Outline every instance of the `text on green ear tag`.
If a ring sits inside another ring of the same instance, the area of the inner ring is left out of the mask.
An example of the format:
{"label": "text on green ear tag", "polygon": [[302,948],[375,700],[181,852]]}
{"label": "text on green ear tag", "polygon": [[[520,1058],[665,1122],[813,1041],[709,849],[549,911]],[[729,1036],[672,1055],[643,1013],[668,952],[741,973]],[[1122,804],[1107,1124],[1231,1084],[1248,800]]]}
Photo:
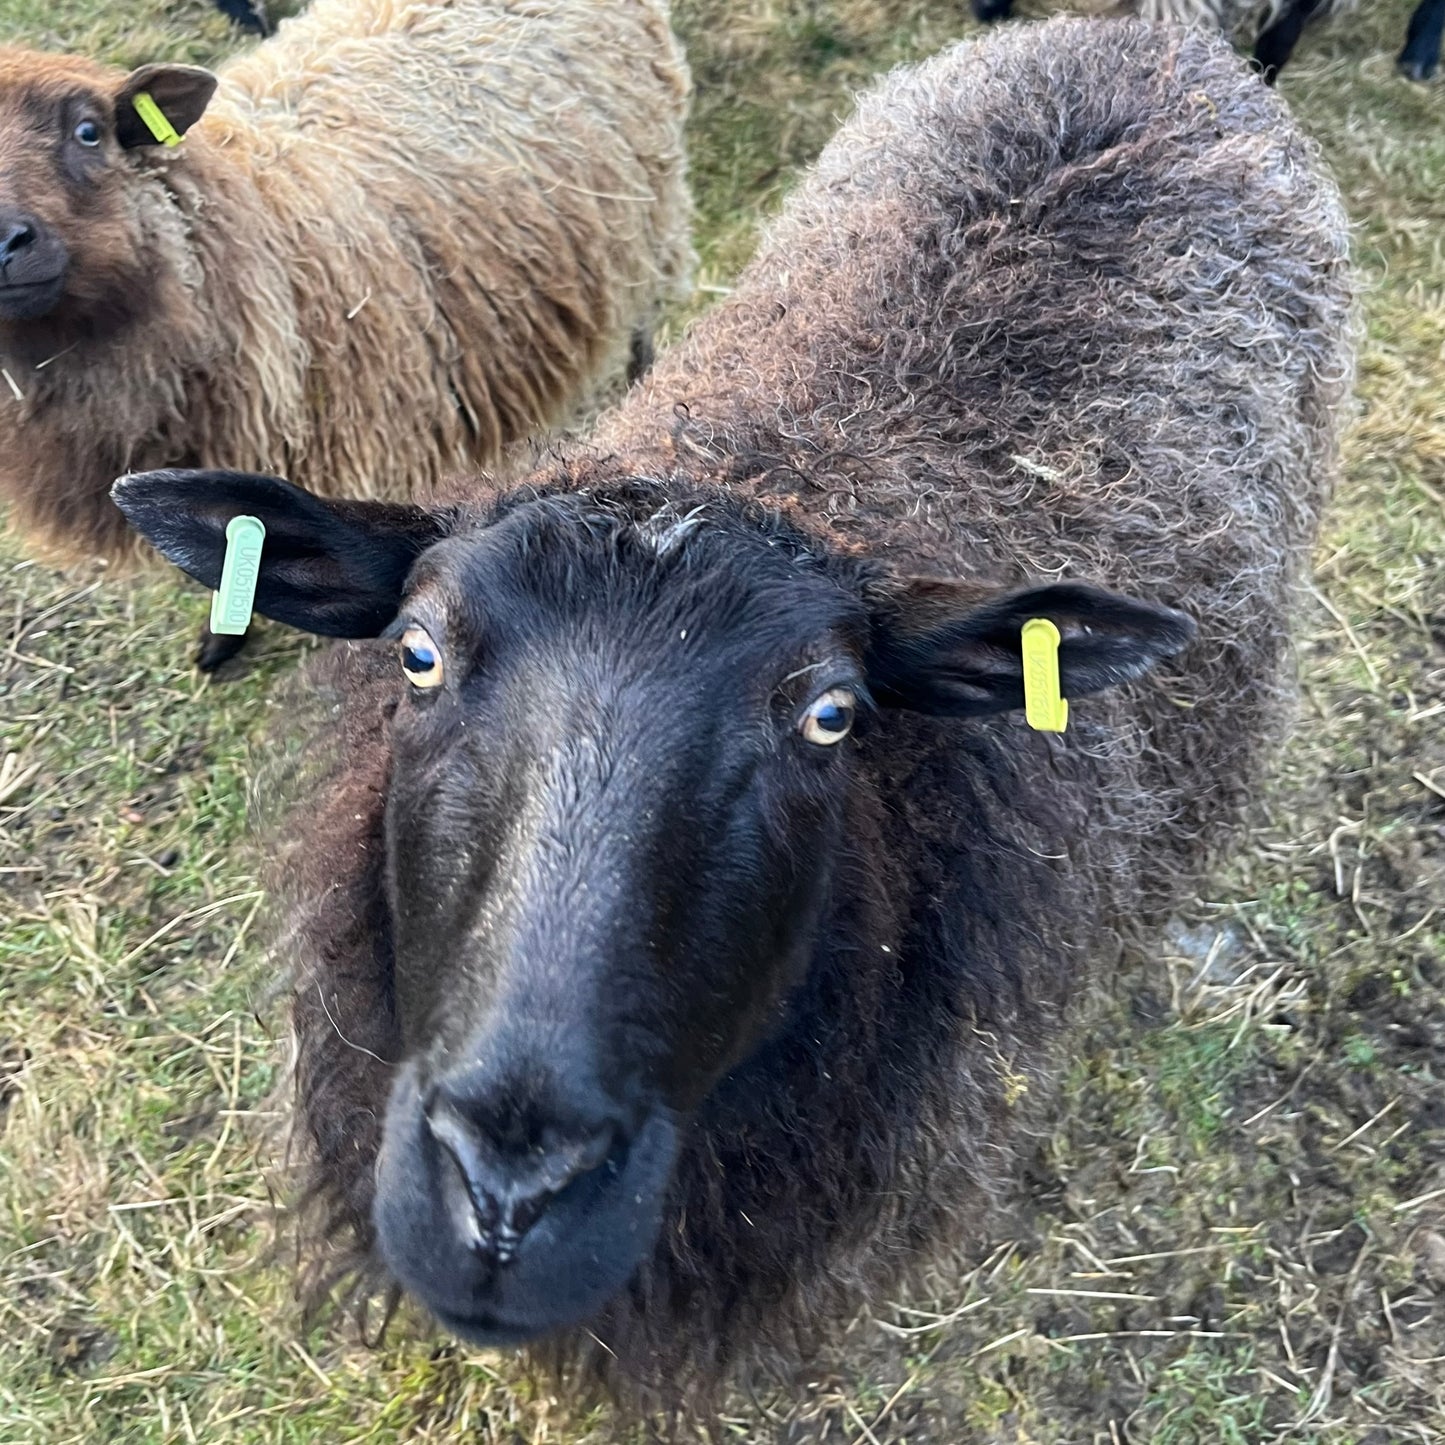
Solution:
{"label": "text on green ear tag", "polygon": [[251,618],[265,536],[265,526],[257,517],[239,514],[228,523],[226,531],[227,543],[220,584],[212,600],[210,630],[217,634],[241,635],[246,632]]}
{"label": "text on green ear tag", "polygon": [[1061,694],[1058,654],[1060,634],[1055,624],[1048,619],[1034,618],[1023,624],[1021,639],[1026,718],[1030,727],[1040,731],[1062,732],[1067,728],[1068,704]]}

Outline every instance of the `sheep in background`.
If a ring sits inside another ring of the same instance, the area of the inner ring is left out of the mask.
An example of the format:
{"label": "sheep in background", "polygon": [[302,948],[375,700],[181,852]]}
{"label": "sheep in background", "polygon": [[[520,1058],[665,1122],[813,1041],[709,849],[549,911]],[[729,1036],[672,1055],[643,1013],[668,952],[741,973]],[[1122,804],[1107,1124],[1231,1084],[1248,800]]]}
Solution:
{"label": "sheep in background", "polygon": [[[1355,0],[1269,0],[1268,5],[1251,5],[1231,23],[1226,10],[1225,31],[1229,34],[1241,20],[1258,17],[1254,57],[1267,81],[1272,83],[1289,59],[1306,25],[1354,8]],[[1445,0],[1420,0],[1408,23],[1406,40],[1395,66],[1405,78],[1422,83],[1435,75],[1440,59],[1442,30],[1445,26]],[[1176,0],[1145,0],[1160,12],[1158,19],[1180,18],[1171,13]]]}
{"label": "sheep in background", "polygon": [[[128,553],[134,540],[107,496],[118,473],[152,466],[221,464],[283,470],[323,495],[407,496],[466,466],[495,463],[508,444],[560,418],[602,379],[644,354],[657,309],[678,287],[690,257],[683,138],[688,79],[661,0],[319,0],[260,46],[211,73],[190,66],[148,65],[130,75],[81,60],[0,48],[0,475],[15,523],[64,555]],[[185,142],[160,146],[135,107],[147,91]]]}
{"label": "sheep in background", "polygon": [[1265,80],[1273,85],[1281,68],[1288,60],[1306,23],[1319,21],[1353,8],[1357,0],[1137,0],[1136,9],[1141,18],[1163,23],[1177,23],[1213,26],[1230,38],[1247,27],[1255,36],[1253,53]]}
{"label": "sheep in background", "polygon": [[[1290,57],[1306,25],[1353,9],[1358,0],[1124,0],[1122,7],[1147,20],[1211,27],[1230,37],[1248,26],[1255,34],[1253,54],[1265,80],[1272,85]],[[1439,59],[1441,22],[1445,15],[1445,0],[1421,0],[1410,22],[1410,34],[1397,64],[1403,75],[1421,81],[1433,74]],[[980,22],[989,23],[1011,17],[1013,0],[971,0],[973,13]]]}
{"label": "sheep in background", "polygon": [[[321,711],[277,870],[285,948],[295,960],[296,1111],[319,1215],[361,1266],[398,1280],[458,1335],[491,1345],[529,1342],[675,1400],[745,1358],[806,1346],[941,1241],[975,1237],[1049,1071],[1061,1019],[1123,937],[1150,937],[1236,828],[1290,712],[1290,624],[1337,459],[1354,339],[1347,219],[1315,148],[1217,35],[1068,18],[962,45],[883,81],[791,196],[738,285],[595,429],[509,492],[479,480],[441,507],[319,501],[275,478],[162,472],[117,483],[118,504],[166,556],[214,587],[230,515],[254,511],[277,541],[259,576],[258,608],[286,622],[379,640],[334,648],[300,680]],[[1033,616],[1055,621],[1073,717],[1062,737],[1023,726],[1019,627]]]}
{"label": "sheep in background", "polygon": [[1445,32],[1445,0],[1420,0],[1408,23],[1406,42],[1397,60],[1397,69],[1407,78],[1417,82],[1427,81],[1434,76],[1439,67],[1442,45],[1442,36]]}

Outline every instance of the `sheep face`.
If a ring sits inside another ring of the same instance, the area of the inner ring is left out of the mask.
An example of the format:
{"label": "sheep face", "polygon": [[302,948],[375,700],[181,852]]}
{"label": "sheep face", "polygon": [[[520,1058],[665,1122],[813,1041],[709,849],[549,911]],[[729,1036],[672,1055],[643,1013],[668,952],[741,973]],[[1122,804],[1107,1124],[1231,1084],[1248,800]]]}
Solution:
{"label": "sheep face", "polygon": [[865,696],[863,610],[822,565],[782,534],[678,511],[624,518],[588,498],[523,505],[484,529],[439,543],[417,563],[395,626],[407,694],[396,715],[386,824],[399,1013],[407,1056],[391,1097],[378,1179],[376,1223],[390,1268],[452,1328],[482,1342],[521,1341],[585,1318],[622,1287],[655,1242],[681,1127],[718,1080],[767,1038],[804,967],[843,826],[850,730]]}
{"label": "sheep face", "polygon": [[154,258],[133,200],[140,156],[155,152],[159,143],[135,111],[136,95],[149,93],[180,134],[199,117],[216,84],[210,73],[192,67],[146,66],[128,75],[78,59],[0,48],[0,351],[40,359],[80,340],[111,337],[144,314],[155,291]]}
{"label": "sheep face", "polygon": [[162,472],[122,480],[114,495],[132,523],[195,577],[216,584],[228,518],[244,511],[267,523],[257,609],[312,628],[395,640],[397,675],[385,817],[387,897],[401,1053],[387,1102],[374,1214],[381,1253],[393,1274],[455,1332],[485,1344],[524,1342],[585,1321],[622,1288],[650,1253],[666,1215],[674,1162],[691,1120],[721,1080],[782,1030],[793,991],[807,970],[869,748],[887,747],[886,709],[897,706],[958,717],[1008,710],[1022,701],[1017,633],[1028,616],[1050,616],[1063,633],[1063,686],[1076,696],[1131,677],[1185,644],[1193,629],[1181,615],[1072,585],[1007,594],[964,582],[898,578],[862,559],[835,556],[773,515],[717,494],[672,495],[652,482],[507,499],[484,518],[381,504],[324,504],[276,479]]}

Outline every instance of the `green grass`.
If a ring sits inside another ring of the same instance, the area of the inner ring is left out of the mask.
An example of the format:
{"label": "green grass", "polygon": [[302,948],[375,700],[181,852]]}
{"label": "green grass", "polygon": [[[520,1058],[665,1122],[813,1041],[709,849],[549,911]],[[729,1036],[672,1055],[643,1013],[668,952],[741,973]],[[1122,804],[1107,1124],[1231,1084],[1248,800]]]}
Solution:
{"label": "green grass", "polygon": [[1265,1400],[1257,1388],[1252,1353],[1248,1349],[1212,1355],[1194,1352],[1161,1371],[1158,1395],[1142,1410],[1140,1425],[1157,1445],[1254,1445],[1266,1433]]}
{"label": "green grass", "polygon": [[199,64],[212,63],[233,46],[232,30],[221,13],[196,0],[185,3],[119,5],[99,3],[95,0],[7,0],[0,18],[0,43],[17,43],[45,49],[72,50],[129,67],[160,58]]}
{"label": "green grass", "polygon": [[[1156,959],[1127,968],[1088,1013],[1063,1060],[1059,1104],[1023,1160],[1020,1197],[970,1258],[939,1261],[908,1294],[854,1323],[837,1354],[762,1401],[736,1400],[717,1428],[724,1441],[1059,1445],[1291,1441],[1378,1445],[1445,1439],[1445,610],[1445,138],[1438,90],[1409,88],[1390,69],[1410,6],[1392,0],[1308,37],[1282,87],[1338,172],[1358,229],[1368,335],[1347,476],[1318,554],[1318,602],[1303,623],[1303,716],[1258,830]],[[0,1442],[466,1441],[484,1445],[591,1445],[633,1437],[602,1412],[580,1413],[508,1359],[456,1346],[408,1313],[379,1351],[333,1321],[304,1336],[272,1218],[284,1181],[273,1090],[285,1066],[284,1032],[253,923],[257,897],[244,817],[279,678],[308,644],[268,628],[243,678],[205,686],[186,667],[202,599],[165,578],[110,584],[100,568],[56,574],[0,541]],[[678,15],[698,84],[691,138],[703,306],[731,283],[769,213],[872,75],[969,29],[954,0],[683,0]],[[126,65],[164,57],[211,63],[242,42],[199,0],[0,0],[0,40],[84,49]]]}

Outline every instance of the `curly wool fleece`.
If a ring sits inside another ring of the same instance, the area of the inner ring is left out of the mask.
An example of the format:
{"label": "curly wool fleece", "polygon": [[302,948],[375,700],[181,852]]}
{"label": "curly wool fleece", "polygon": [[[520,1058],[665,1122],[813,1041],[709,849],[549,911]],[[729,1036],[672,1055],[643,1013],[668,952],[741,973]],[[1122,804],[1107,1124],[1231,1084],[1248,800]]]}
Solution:
{"label": "curly wool fleece", "polygon": [[[21,527],[63,554],[127,554],[135,540],[107,494],[120,473],[164,465],[211,465],[277,471],[326,496],[405,497],[464,467],[495,464],[506,445],[557,419],[627,359],[630,344],[679,286],[690,262],[683,136],[689,78],[661,0],[318,0],[271,39],[221,68],[218,94],[177,150],[147,147],[115,153],[98,205],[115,219],[102,233],[88,214],[65,236],[74,251],[103,244],[113,249],[135,319],[114,334],[102,322],[113,298],[96,297],[72,329],[37,354],[31,328],[0,326],[0,357],[23,396],[0,390],[0,491]],[[0,48],[0,110],[44,87],[80,86],[106,96],[124,77],[86,62]],[[54,211],[42,194],[21,201]],[[0,170],[11,151],[0,133]]]}

